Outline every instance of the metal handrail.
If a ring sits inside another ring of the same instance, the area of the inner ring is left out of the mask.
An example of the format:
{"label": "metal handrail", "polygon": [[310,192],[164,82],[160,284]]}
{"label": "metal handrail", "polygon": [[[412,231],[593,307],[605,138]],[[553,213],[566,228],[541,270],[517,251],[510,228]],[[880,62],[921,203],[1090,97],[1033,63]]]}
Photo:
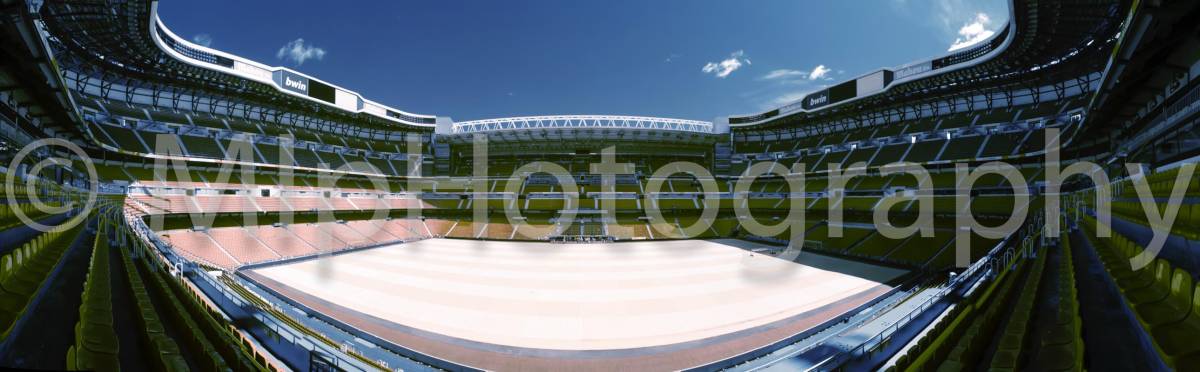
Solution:
{"label": "metal handrail", "polygon": [[[998,244],[989,253],[951,281],[938,292],[902,318],[852,349],[832,356],[814,365],[808,370],[831,370],[853,359],[873,351],[874,347],[884,343],[902,327],[931,307],[951,292],[958,289],[965,283],[971,283],[975,280],[968,280],[978,274],[999,271],[994,269],[993,263],[1002,259],[1006,260],[1004,270],[1011,269],[1015,259],[1029,253],[1026,251],[1034,246],[1029,241],[1039,238],[1044,224],[1044,218],[1039,214],[1032,217],[1032,229],[1025,230],[1027,234],[1013,234]],[[1016,246],[1005,248],[1015,237],[1021,242]]]}
{"label": "metal handrail", "polygon": [[1154,118],[1146,127],[1147,129],[1142,131],[1134,136],[1132,140],[1123,142],[1121,147],[1124,152],[1140,146],[1151,138],[1160,135],[1165,130],[1179,121],[1179,119],[1200,111],[1200,85],[1198,85],[1168,107],[1163,108],[1161,113]]}

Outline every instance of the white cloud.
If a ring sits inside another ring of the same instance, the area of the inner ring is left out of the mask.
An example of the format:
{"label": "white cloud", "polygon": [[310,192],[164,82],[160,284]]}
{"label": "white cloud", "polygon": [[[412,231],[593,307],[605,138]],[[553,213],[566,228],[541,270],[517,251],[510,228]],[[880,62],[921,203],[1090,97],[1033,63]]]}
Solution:
{"label": "white cloud", "polygon": [[718,78],[725,78],[744,65],[751,65],[752,63],[749,59],[744,57],[745,54],[743,50],[739,50],[730,54],[730,58],[717,62],[709,62],[702,68],[702,72],[707,74],[710,73],[714,74]]}
{"label": "white cloud", "polygon": [[665,57],[664,63],[671,63],[676,59],[681,57],[681,55],[680,54],[670,53],[666,59]]}
{"label": "white cloud", "polygon": [[[831,74],[835,73],[832,69],[824,65],[819,65],[808,71],[790,69],[777,69],[769,72],[757,79],[764,81],[778,81],[782,83],[801,84],[806,84],[810,81],[823,80],[832,80]],[[837,73],[843,73],[840,69]]]}
{"label": "white cloud", "polygon": [[827,75],[832,71],[824,65],[817,65],[808,75],[809,80],[813,80],[822,79],[828,80],[832,79]]}
{"label": "white cloud", "polygon": [[286,44],[278,50],[276,58],[293,61],[298,65],[302,65],[306,61],[311,59],[322,60],[326,53],[325,49],[309,45],[305,45],[304,39],[299,38]]}
{"label": "white cloud", "polygon": [[197,34],[191,39],[195,44],[207,47],[211,46],[213,40],[210,34]]}
{"label": "white cloud", "polygon": [[994,35],[996,31],[988,29],[991,23],[990,17],[984,13],[977,13],[972,21],[965,24],[958,31],[958,37],[950,46],[948,51],[954,51],[974,45],[988,39]]}
{"label": "white cloud", "polygon": [[779,96],[775,98],[769,103],[769,107],[773,108],[785,105],[799,100],[805,97],[809,93],[805,92],[791,92]]}
{"label": "white cloud", "polygon": [[954,32],[953,24],[966,17],[972,16],[976,12],[971,10],[976,8],[967,2],[969,0],[938,0],[934,6],[935,8],[936,19],[940,22],[943,29],[947,32]]}
{"label": "white cloud", "polygon": [[834,80],[832,75],[840,72],[821,64],[809,70],[781,69],[773,70],[757,79],[761,81],[767,81],[776,83],[751,93],[747,93],[747,97],[757,102],[758,107],[765,110],[790,104],[802,99],[814,90],[827,87],[826,82]]}
{"label": "white cloud", "polygon": [[786,69],[778,69],[772,71],[765,75],[760,78],[760,80],[773,80],[791,78],[799,78],[804,79],[808,78],[808,72],[796,70]]}

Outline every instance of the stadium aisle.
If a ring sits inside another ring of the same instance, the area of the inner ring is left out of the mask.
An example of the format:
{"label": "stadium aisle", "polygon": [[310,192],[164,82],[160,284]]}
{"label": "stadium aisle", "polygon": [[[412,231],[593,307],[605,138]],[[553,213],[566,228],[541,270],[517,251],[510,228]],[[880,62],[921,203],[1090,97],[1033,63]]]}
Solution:
{"label": "stadium aisle", "polygon": [[[1028,336],[1028,342],[1024,343],[1022,354],[1027,355],[1030,362],[1038,359],[1043,339],[1047,330],[1051,330],[1055,320],[1057,311],[1062,293],[1058,289],[1058,284],[1061,279],[1058,270],[1046,270],[1043,274],[1043,278],[1039,289],[1038,302],[1035,306],[1032,328],[1043,332],[1031,332]],[[1044,251],[1047,256],[1046,268],[1052,268],[1056,267],[1062,262],[1063,256],[1061,248]]]}
{"label": "stadium aisle", "polygon": [[1076,275],[1080,283],[1079,296],[1084,341],[1088,348],[1085,363],[1093,371],[1140,371],[1151,370],[1160,371],[1169,370],[1162,364],[1147,334],[1140,331],[1142,327],[1124,304],[1121,295],[1100,261],[1093,247],[1083,234],[1083,230],[1077,230],[1071,233],[1071,244],[1075,260]]}
{"label": "stadium aisle", "polygon": [[[172,340],[185,340],[185,333],[180,329],[178,325],[170,321],[166,315],[171,313],[170,305],[164,303],[164,300],[154,295],[152,303],[155,313],[161,315],[160,321],[164,334]],[[203,357],[189,353],[180,353],[179,355],[186,361],[189,367],[196,368],[203,365],[199,359]],[[145,283],[149,282],[151,275],[157,275],[147,271],[139,261],[134,267]]]}
{"label": "stadium aisle", "polygon": [[[145,332],[139,328],[139,324],[134,310],[138,309],[136,301],[133,297],[124,265],[114,263],[110,268],[111,297],[112,303],[114,328],[117,334],[119,342],[119,357],[121,361],[122,370],[135,372],[149,370],[142,359],[150,349],[142,344],[143,338],[139,336]],[[122,262],[121,247],[114,247],[108,250],[110,258],[109,262],[118,263]]]}
{"label": "stadium aisle", "polygon": [[[984,349],[974,370],[986,370],[990,368],[994,358],[1001,349],[1005,332],[998,330],[1004,330],[1010,327],[1008,325],[1016,319],[1012,316],[1006,316],[996,327],[997,331],[991,336],[991,340]],[[1024,291],[1028,283],[1034,279],[1031,272],[1018,277],[1014,284],[1015,291]],[[1043,276],[1038,286],[1049,284],[1049,281]],[[1043,250],[1041,254],[1047,254],[1048,250]],[[1042,290],[1042,297],[1046,293]],[[1041,313],[1035,313],[1035,315],[1041,315]],[[1033,262],[1032,258],[1028,262]],[[1016,307],[1015,300],[1013,306]],[[1019,292],[1017,294],[1024,294]]]}

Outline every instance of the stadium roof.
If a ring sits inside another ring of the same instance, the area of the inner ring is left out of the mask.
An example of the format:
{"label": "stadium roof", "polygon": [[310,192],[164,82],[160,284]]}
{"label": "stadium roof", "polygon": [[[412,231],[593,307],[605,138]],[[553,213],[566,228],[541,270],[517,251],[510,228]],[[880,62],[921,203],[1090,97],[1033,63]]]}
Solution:
{"label": "stadium roof", "polygon": [[717,132],[712,122],[680,119],[628,116],[604,115],[560,115],[556,116],[543,116],[521,117],[490,119],[459,122],[453,123],[451,134],[465,134],[498,131],[544,129],[584,128],[599,129],[660,130],[712,134]]}
{"label": "stadium roof", "polygon": [[736,129],[755,129],[759,127],[796,126],[842,118],[861,122],[865,115],[905,118],[920,117],[929,111],[953,111],[963,102],[974,107],[971,95],[990,94],[1001,95],[1011,102],[1018,95],[1040,95],[1040,86],[1052,86],[1052,90],[1085,89],[1093,83],[1080,74],[1103,71],[1103,56],[1111,49],[1129,5],[1115,0],[1072,0],[1057,2],[1033,2],[1015,0],[1011,2],[1009,24],[992,38],[975,46],[937,58],[879,70],[807,95],[798,101],[759,114],[729,117],[730,125]]}
{"label": "stadium roof", "polygon": [[[729,127],[756,130],[798,126],[844,119],[861,121],[867,115],[903,118],[919,117],[929,111],[958,110],[960,99],[973,109],[976,102],[968,97],[981,94],[1014,100],[1022,95],[1040,99],[1040,87],[1056,90],[1086,90],[1093,82],[1079,71],[1098,72],[1104,68],[1099,58],[1087,58],[1109,51],[1128,5],[1116,0],[1068,0],[1050,3],[1013,0],[1010,7],[1009,24],[988,41],[942,57],[875,71],[812,93],[798,101],[757,115],[728,117]],[[156,17],[157,1],[144,0],[115,3],[95,1],[47,1],[40,10],[52,45],[62,51],[56,56],[64,68],[77,74],[78,83],[95,85],[94,89],[153,89],[154,100],[203,95],[230,97],[272,109],[254,113],[267,120],[282,113],[303,113],[358,127],[392,130],[432,131],[438,120],[434,116],[413,114],[373,102],[354,92],[286,68],[269,66],[188,42],[173,35]],[[513,120],[468,122],[455,128],[518,127]]]}
{"label": "stadium roof", "polygon": [[1140,161],[1161,163],[1184,160],[1200,141],[1194,129],[1185,126],[1192,121],[1186,120],[1200,109],[1191,104],[1200,91],[1194,84],[1189,85],[1189,76],[1197,76],[1200,72],[1192,63],[1195,58],[1194,51],[1200,47],[1194,28],[1200,21],[1196,13],[1188,11],[1193,4],[1185,1],[1154,4],[1139,3],[1141,8],[1130,12],[1121,34],[1121,38],[1112,54],[1104,60],[1108,65],[1095,97],[1091,102],[1084,138],[1088,154],[1113,150],[1112,156]]}

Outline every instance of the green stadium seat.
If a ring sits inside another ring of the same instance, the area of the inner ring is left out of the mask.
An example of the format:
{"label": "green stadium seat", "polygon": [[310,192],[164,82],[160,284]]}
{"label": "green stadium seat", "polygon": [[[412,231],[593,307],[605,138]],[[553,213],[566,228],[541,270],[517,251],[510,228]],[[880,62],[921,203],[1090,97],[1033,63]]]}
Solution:
{"label": "green stadium seat", "polygon": [[1193,371],[1200,370],[1200,352],[1195,353],[1182,356],[1173,360],[1176,370],[1183,371]]}
{"label": "green stadium seat", "polygon": [[1020,350],[1022,343],[1022,339],[1020,335],[1011,333],[1006,333],[1001,339],[999,346],[999,350]]}
{"label": "green stadium seat", "polygon": [[1143,287],[1139,286],[1133,286],[1122,288],[1126,296],[1127,301],[1132,305],[1138,305],[1157,302],[1167,298],[1170,291],[1171,275],[1172,269],[1169,263],[1165,259],[1160,259],[1155,261],[1154,265],[1155,269],[1152,281]]}
{"label": "green stadium seat", "polygon": [[[1181,232],[1182,235],[1191,240],[1200,240],[1200,203],[1186,206],[1189,212],[1187,214],[1186,218],[1182,219],[1182,223],[1176,222],[1176,230]],[[1195,182],[1200,186],[1200,181]]]}
{"label": "green stadium seat", "polygon": [[1196,342],[1196,335],[1200,334],[1200,282],[1193,290],[1190,313],[1183,321],[1162,325],[1152,330],[1153,335],[1157,343],[1167,355],[1172,356],[1181,355],[1200,351],[1200,342]]}
{"label": "green stadium seat", "polygon": [[118,341],[115,333],[111,331],[112,324],[111,313],[109,316],[108,324],[104,324],[91,321],[79,322],[76,327],[76,331],[77,335],[83,335],[77,337],[84,348],[94,353],[109,354],[116,354],[118,351]]}
{"label": "green stadium seat", "polygon": [[80,370],[77,360],[78,357],[75,348],[72,344],[68,349],[66,364],[66,370]]}
{"label": "green stadium seat", "polygon": [[944,149],[941,156],[938,160],[961,160],[974,159],[979,150],[983,145],[985,136],[972,136],[968,137],[957,137],[951,140],[949,144]]}
{"label": "green stadium seat", "polygon": [[[1130,264],[1126,258],[1124,261],[1119,262],[1112,264],[1118,268],[1113,270],[1118,286],[1124,291],[1133,291],[1150,286],[1156,279],[1158,271],[1158,263],[1153,263],[1141,269],[1135,271],[1130,268]],[[1129,273],[1127,276],[1120,273]]]}
{"label": "green stadium seat", "polygon": [[1046,370],[1057,371],[1074,370],[1080,367],[1075,364],[1078,357],[1077,353],[1078,349],[1073,345],[1069,344],[1061,344],[1045,346],[1040,350],[1045,357],[1041,359],[1042,363],[1039,367],[1043,368]]}
{"label": "green stadium seat", "polygon": [[179,136],[179,138],[191,156],[222,159],[226,156],[216,141],[210,137],[198,137],[184,135],[186,136]]}
{"label": "green stadium seat", "polygon": [[1010,350],[1000,350],[995,353],[989,369],[992,371],[1011,371],[1017,369],[1018,355],[1018,351]]}
{"label": "green stadium seat", "polygon": [[1143,286],[1151,280],[1156,266],[1152,263],[1135,271],[1131,266],[1130,259],[1140,253],[1141,248],[1131,242],[1123,237],[1118,236],[1110,240],[1109,249],[1106,249],[1102,258],[1104,265],[1109,268],[1110,273],[1121,287],[1127,287],[1129,282],[1135,282],[1139,285]]}
{"label": "green stadium seat", "polygon": [[1189,314],[1194,289],[1191,275],[1185,270],[1176,268],[1171,279],[1168,297],[1163,301],[1141,305],[1136,308],[1145,328],[1149,329],[1164,324],[1177,322],[1184,319]]}
{"label": "green stadium seat", "polygon": [[944,362],[938,367],[936,371],[940,372],[947,371],[961,371],[966,370],[966,366],[959,362],[953,360],[949,360]]}
{"label": "green stadium seat", "polygon": [[1066,316],[1059,316],[1056,322],[1064,322],[1059,324],[1058,324],[1047,333],[1043,341],[1043,345],[1060,345],[1069,344],[1075,341],[1076,337],[1076,331],[1073,326],[1072,314],[1058,314]]}

